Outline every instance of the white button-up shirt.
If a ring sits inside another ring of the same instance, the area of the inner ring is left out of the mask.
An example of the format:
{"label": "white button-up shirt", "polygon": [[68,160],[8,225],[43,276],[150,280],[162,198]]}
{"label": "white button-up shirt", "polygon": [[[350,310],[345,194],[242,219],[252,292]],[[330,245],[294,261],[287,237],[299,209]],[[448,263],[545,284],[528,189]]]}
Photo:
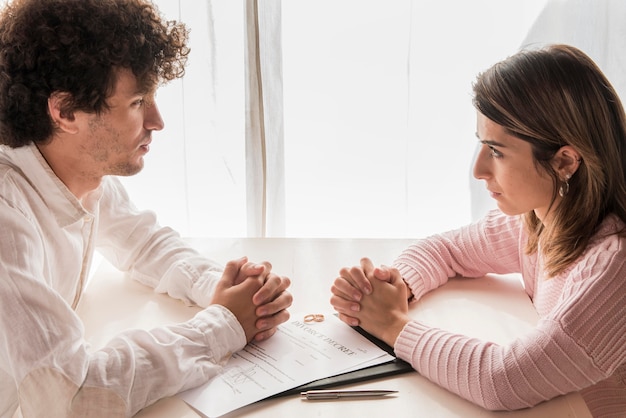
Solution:
{"label": "white button-up shirt", "polygon": [[153,213],[136,211],[119,181],[113,177],[106,177],[99,188],[79,202],[55,175],[34,145],[15,149],[0,146],[0,418],[6,418],[21,413],[25,416],[50,417],[87,416],[90,409],[99,408],[107,417],[128,416],[161,398],[201,384],[216,374],[229,355],[245,346],[245,334],[233,314],[221,306],[210,306],[185,323],[158,328],[151,331],[133,330],[121,334],[97,351],[89,350],[84,338],[83,326],[75,312],[96,247],[111,263],[135,279],[173,297],[206,307],[222,268],[189,248],[173,230],[159,226]]}

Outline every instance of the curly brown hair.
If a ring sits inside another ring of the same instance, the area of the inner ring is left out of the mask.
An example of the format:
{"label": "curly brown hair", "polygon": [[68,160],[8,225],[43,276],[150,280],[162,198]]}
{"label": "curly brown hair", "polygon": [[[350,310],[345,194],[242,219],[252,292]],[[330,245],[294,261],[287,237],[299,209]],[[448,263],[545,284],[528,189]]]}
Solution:
{"label": "curly brown hair", "polygon": [[107,109],[107,99],[113,91],[116,71],[121,68],[131,69],[141,87],[148,89],[183,76],[189,50],[187,45],[188,30],[183,23],[164,20],[155,5],[148,0],[15,0],[0,11],[0,143],[13,147],[48,141],[54,132],[54,126],[47,110],[47,100],[53,92],[66,92],[69,99],[64,104],[64,112],[69,115],[76,111],[99,113]]}

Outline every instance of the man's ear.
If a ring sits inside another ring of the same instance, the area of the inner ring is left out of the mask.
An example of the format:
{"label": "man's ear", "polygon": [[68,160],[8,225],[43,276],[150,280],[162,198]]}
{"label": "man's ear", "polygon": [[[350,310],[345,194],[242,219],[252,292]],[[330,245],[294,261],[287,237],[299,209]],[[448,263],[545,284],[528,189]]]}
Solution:
{"label": "man's ear", "polygon": [[69,101],[70,95],[69,93],[59,92],[53,92],[48,99],[48,111],[55,127],[56,128],[70,134],[74,134],[78,132],[78,127],[73,113],[66,108]]}
{"label": "man's ear", "polygon": [[560,179],[566,179],[572,176],[579,168],[581,161],[581,155],[576,149],[569,145],[565,145],[556,152],[552,159],[552,165],[554,169],[559,175]]}

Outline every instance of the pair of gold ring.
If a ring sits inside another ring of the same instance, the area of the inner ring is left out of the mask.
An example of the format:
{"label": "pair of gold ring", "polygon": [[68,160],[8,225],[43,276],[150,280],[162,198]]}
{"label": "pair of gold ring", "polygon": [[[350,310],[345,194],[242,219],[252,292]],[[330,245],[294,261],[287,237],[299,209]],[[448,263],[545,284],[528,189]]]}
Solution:
{"label": "pair of gold ring", "polygon": [[324,320],[325,319],[323,314],[306,314],[304,318],[304,322],[306,323],[319,322],[323,322]]}

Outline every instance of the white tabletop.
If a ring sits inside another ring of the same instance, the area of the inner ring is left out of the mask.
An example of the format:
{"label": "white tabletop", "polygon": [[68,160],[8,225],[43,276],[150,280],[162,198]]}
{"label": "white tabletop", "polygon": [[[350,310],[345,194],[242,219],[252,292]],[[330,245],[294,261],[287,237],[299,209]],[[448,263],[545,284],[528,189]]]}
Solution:
{"label": "white tabletop", "polygon": [[[370,400],[304,401],[297,395],[262,401],[227,414],[224,418],[294,416],[301,418],[312,417],[392,416],[398,418],[419,416],[438,417],[489,417],[493,416],[532,417],[591,417],[582,399],[577,393],[563,396],[529,409],[512,412],[493,412],[487,411],[437,386],[415,372],[350,385],[342,388],[398,390],[399,396]],[[198,239],[189,241],[198,250],[221,263],[247,255],[251,261],[271,261],[275,273],[291,277],[294,302],[290,312],[330,312],[330,286],[342,266],[357,265],[362,256],[370,257],[375,264],[389,264],[411,241],[399,239],[322,239],[249,238],[245,239]],[[488,276],[480,279],[455,279],[411,305],[411,315],[427,324],[502,344],[507,343],[536,324],[537,315],[518,278],[509,276]],[[90,282],[77,310],[85,325],[87,339],[96,350],[117,333],[128,328],[150,328],[164,324],[183,321],[193,316],[196,310],[129,279],[104,261]],[[202,417],[176,396],[162,400],[138,413],[135,417]]]}

